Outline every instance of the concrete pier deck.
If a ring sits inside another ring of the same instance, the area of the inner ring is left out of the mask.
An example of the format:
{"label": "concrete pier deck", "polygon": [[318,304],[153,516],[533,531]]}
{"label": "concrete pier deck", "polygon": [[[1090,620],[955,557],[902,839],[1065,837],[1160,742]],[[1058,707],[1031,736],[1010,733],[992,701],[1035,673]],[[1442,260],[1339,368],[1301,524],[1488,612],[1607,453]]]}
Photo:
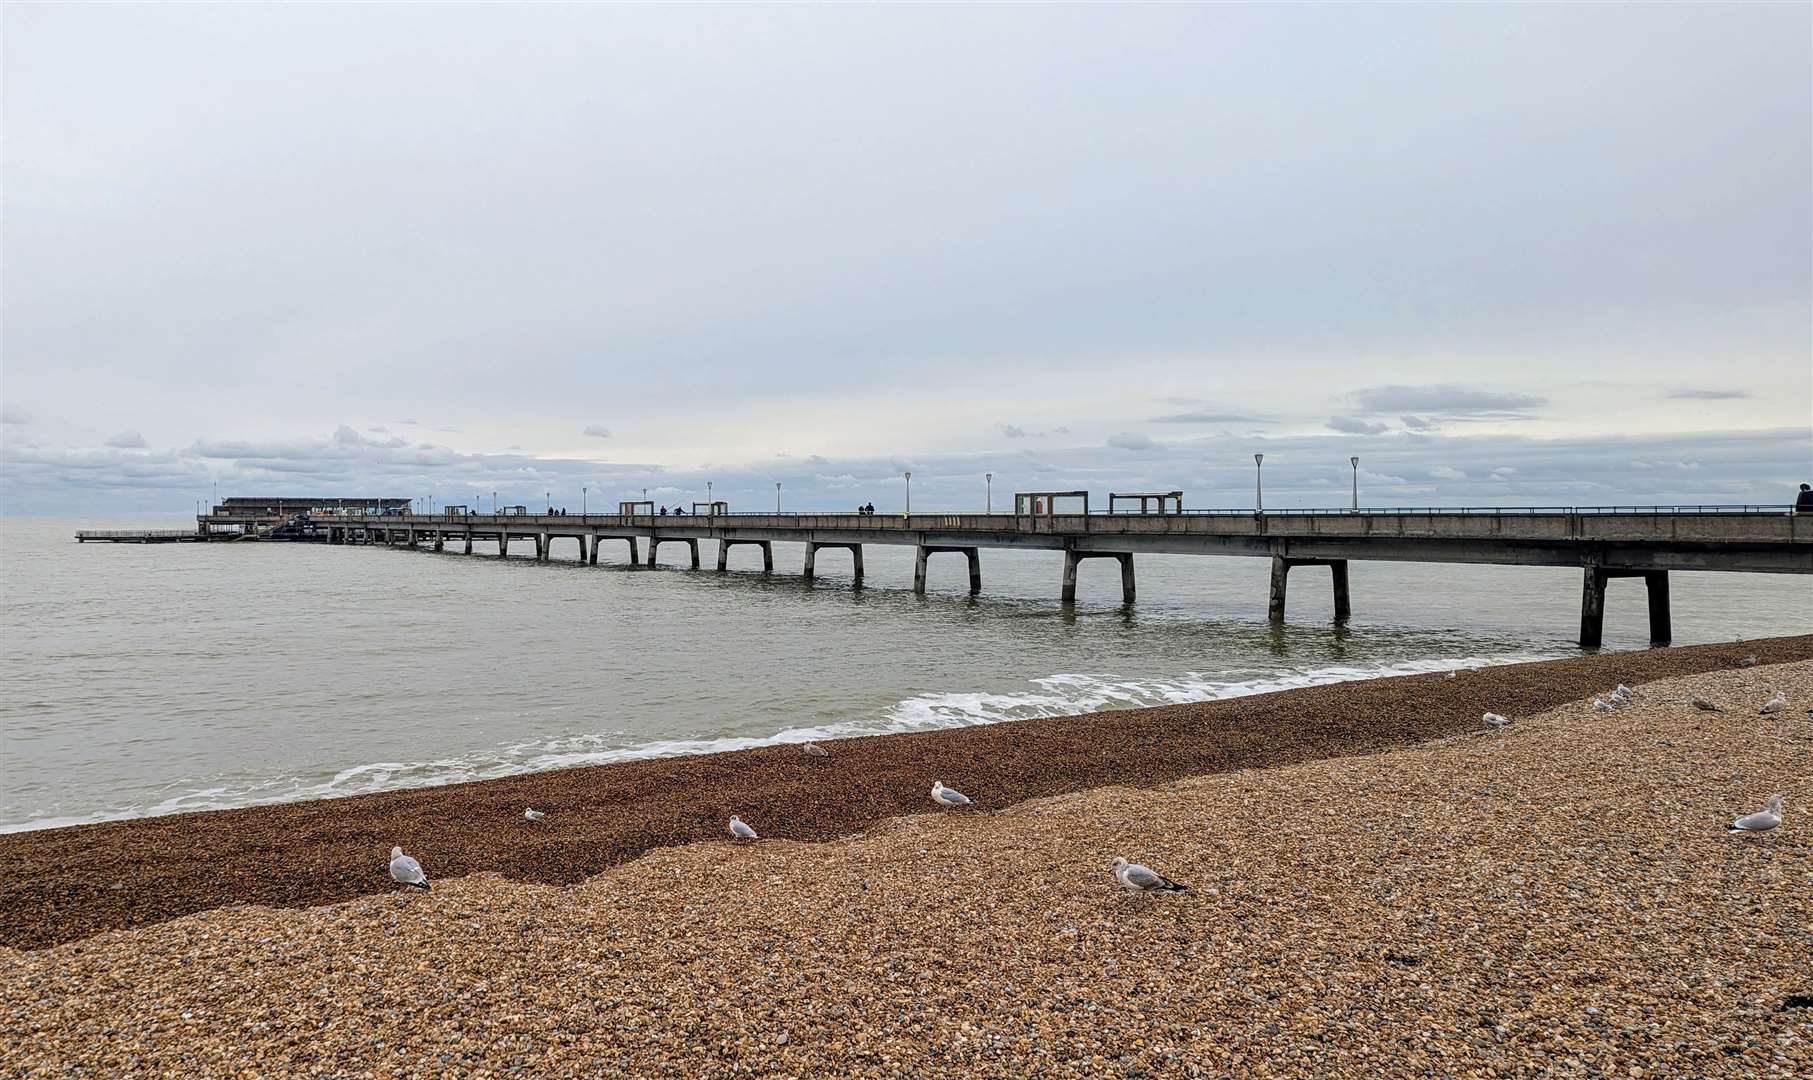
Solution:
{"label": "concrete pier deck", "polygon": [[1358,560],[1580,567],[1584,575],[1580,644],[1597,647],[1602,641],[1605,590],[1615,577],[1643,577],[1648,592],[1652,641],[1670,640],[1668,572],[1678,570],[1813,574],[1813,515],[1795,516],[1785,507],[1389,508],[1339,511],[979,514],[723,513],[701,515],[595,514],[316,515],[309,524],[329,541],[445,546],[446,542],[494,544],[503,556],[511,540],[531,540],[544,561],[556,539],[574,539],[582,562],[595,563],[600,541],[627,540],[632,561],[645,549],[651,566],[660,543],[686,543],[692,568],[700,568],[699,541],[718,542],[717,570],[726,570],[728,548],[743,543],[761,548],[765,572],[772,572],[775,541],[805,545],[804,576],[813,578],[820,549],[849,549],[860,579],[864,543],[916,547],[914,589],[924,591],[926,562],[933,553],[959,553],[967,557],[971,592],[981,590],[980,548],[1016,548],[1065,552],[1061,597],[1073,602],[1079,561],[1108,556],[1120,562],[1124,601],[1136,600],[1134,555],[1152,553],[1261,557],[1272,559],[1268,613],[1283,620],[1291,568],[1329,566],[1339,622],[1351,613],[1348,562]]}

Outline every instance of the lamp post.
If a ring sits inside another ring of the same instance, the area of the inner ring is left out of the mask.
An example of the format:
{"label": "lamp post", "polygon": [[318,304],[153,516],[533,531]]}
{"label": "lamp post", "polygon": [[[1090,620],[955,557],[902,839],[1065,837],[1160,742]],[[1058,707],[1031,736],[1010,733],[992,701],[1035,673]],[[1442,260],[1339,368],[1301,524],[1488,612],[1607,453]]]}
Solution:
{"label": "lamp post", "polygon": [[781,513],[781,494],[782,484],[779,480],[775,482],[776,496],[776,511],[777,515]]}
{"label": "lamp post", "polygon": [[493,516],[499,515],[499,510],[498,493],[494,490],[492,494],[493,498]]}
{"label": "lamp post", "polygon": [[985,511],[992,515],[992,471],[985,474]]}
{"label": "lamp post", "polygon": [[544,497],[546,504],[544,510],[544,516],[547,516],[551,514],[551,492],[545,492]]}
{"label": "lamp post", "polygon": [[582,486],[582,519],[587,515],[587,498],[589,486]]}
{"label": "lamp post", "polygon": [[1256,512],[1263,513],[1262,479],[1262,471],[1263,453],[1254,453],[1256,468]]}
{"label": "lamp post", "polygon": [[708,480],[707,486],[708,500],[707,498],[708,508],[708,514],[715,516],[715,506],[712,494],[713,482]]}
{"label": "lamp post", "polygon": [[1353,469],[1352,508],[1353,512],[1357,513],[1359,509],[1357,493],[1357,469],[1359,458],[1358,455],[1350,457],[1350,463]]}
{"label": "lamp post", "polygon": [[905,512],[909,517],[911,512],[910,495],[910,483],[912,474],[911,471],[904,471],[905,487]]}

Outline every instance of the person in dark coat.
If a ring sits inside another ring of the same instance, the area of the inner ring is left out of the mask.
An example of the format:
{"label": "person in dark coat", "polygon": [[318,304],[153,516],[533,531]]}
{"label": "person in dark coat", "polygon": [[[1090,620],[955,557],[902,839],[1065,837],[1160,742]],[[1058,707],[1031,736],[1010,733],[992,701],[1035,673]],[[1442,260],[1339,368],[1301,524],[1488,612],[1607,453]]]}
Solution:
{"label": "person in dark coat", "polygon": [[1796,513],[1813,513],[1813,486],[1802,482],[1795,504]]}

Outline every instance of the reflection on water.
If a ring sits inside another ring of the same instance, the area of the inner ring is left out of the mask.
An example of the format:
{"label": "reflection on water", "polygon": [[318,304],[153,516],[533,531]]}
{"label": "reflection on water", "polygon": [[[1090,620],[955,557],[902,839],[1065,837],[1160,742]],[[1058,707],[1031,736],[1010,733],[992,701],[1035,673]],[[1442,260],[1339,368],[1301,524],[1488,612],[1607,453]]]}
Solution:
{"label": "reflection on water", "polygon": [[[76,546],[71,523],[11,519],[0,525],[5,644],[0,692],[0,827],[351,793],[635,757],[1195,700],[1367,675],[1572,654],[1579,614],[1577,570],[1355,563],[1352,625],[1335,628],[1326,575],[1293,575],[1287,624],[1266,621],[1266,561],[1233,557],[1138,556],[1138,603],[1121,605],[1119,568],[1111,559],[1084,562],[1074,608],[1057,603],[1062,556],[1054,552],[983,551],[983,594],[970,597],[964,559],[931,559],[926,596],[911,593],[912,549],[868,546],[866,587],[854,587],[848,557],[823,552],[816,582],[803,581],[799,546],[775,544],[775,575],[761,575],[758,550],[733,548],[730,573],[688,570],[684,545],[666,547],[656,570],[628,566],[626,545],[606,545],[599,567],[577,565],[571,545],[551,564],[520,558],[284,544]],[[1813,579],[1762,575],[1676,574],[1673,586],[1677,643],[1813,631]],[[1608,594],[1607,647],[1642,648],[1647,624],[1642,583],[1616,581]]]}

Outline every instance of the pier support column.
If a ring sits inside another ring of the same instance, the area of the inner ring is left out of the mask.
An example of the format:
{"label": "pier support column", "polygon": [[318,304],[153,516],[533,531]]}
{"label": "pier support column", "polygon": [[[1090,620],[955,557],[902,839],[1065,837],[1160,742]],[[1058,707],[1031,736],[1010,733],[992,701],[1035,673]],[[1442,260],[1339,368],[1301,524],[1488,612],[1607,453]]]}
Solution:
{"label": "pier support column", "polygon": [[726,541],[720,540],[717,552],[717,563],[716,568],[719,573],[726,572],[728,568],[728,552],[731,545]]}
{"label": "pier support column", "polygon": [[1274,622],[1282,622],[1285,617],[1288,574],[1291,564],[1283,556],[1274,554],[1271,563],[1268,609],[1268,618]]}
{"label": "pier support column", "polygon": [[772,574],[773,568],[772,543],[769,541],[761,541],[760,545],[763,555],[763,570],[764,574]]}
{"label": "pier support column", "polygon": [[[1133,555],[1130,551],[1119,556],[1122,581],[1123,597],[1123,603],[1131,605],[1136,601],[1136,587]],[[972,591],[976,591],[979,587],[979,575],[977,575],[977,584],[972,587]]]}
{"label": "pier support column", "polygon": [[815,560],[818,547],[816,543],[808,541],[805,546],[802,574],[805,580],[809,582],[815,579]]}
{"label": "pier support column", "polygon": [[697,570],[701,568],[699,541],[696,538],[687,540],[690,554],[690,569]]}
{"label": "pier support column", "polygon": [[1329,564],[1332,572],[1334,600],[1334,622],[1343,625],[1351,620],[1351,605],[1349,585],[1349,569],[1347,560],[1332,560]]}
{"label": "pier support column", "polygon": [[586,560],[589,565],[596,566],[598,561],[598,556],[602,538],[594,535],[590,539],[589,547]]}
{"label": "pier support column", "polygon": [[595,543],[585,533],[577,537],[579,545],[579,564],[584,565],[595,562]]}
{"label": "pier support column", "polygon": [[626,538],[629,546],[629,561],[632,566],[636,565],[639,560],[639,539],[633,536]]}
{"label": "pier support column", "polygon": [[499,548],[499,558],[508,558],[508,552],[509,536],[507,531],[497,533]]}
{"label": "pier support column", "polygon": [[445,534],[439,530],[436,530],[433,535],[433,550],[438,553],[443,552],[444,550]]}
{"label": "pier support column", "polygon": [[1603,632],[1605,590],[1608,576],[1603,567],[1589,566],[1583,570],[1583,590],[1579,645],[1588,648],[1597,648],[1602,644]]}
{"label": "pier support column", "polygon": [[981,573],[979,555],[979,548],[972,547],[965,549],[968,564],[969,578],[969,593],[974,594],[981,592]]}
{"label": "pier support column", "polygon": [[539,561],[548,561],[551,553],[551,535],[546,532],[537,534],[537,557]]}
{"label": "pier support column", "polygon": [[1672,641],[1672,628],[1668,570],[1651,570],[1644,573],[1649,609],[1650,635],[1652,645],[1666,645]]}
{"label": "pier support column", "polygon": [[916,552],[913,585],[913,591],[918,594],[923,594],[926,588],[927,566],[930,550],[926,547],[922,545],[916,547]]}
{"label": "pier support column", "polygon": [[1061,593],[1061,601],[1066,604],[1073,604],[1076,598],[1077,576],[1078,565],[1080,558],[1075,551],[1066,549],[1064,553],[1064,562]]}

